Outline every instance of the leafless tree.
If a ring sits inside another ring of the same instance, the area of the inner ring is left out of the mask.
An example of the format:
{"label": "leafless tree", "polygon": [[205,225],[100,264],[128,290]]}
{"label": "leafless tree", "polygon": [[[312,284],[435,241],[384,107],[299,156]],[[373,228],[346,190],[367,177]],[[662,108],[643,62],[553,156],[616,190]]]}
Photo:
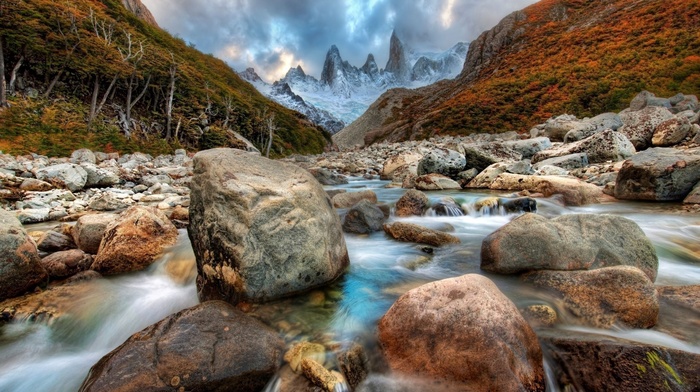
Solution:
{"label": "leafless tree", "polygon": [[175,90],[175,86],[177,77],[178,65],[176,61],[173,53],[171,51],[171,63],[169,68],[170,82],[169,92],[166,109],[166,140],[170,141],[172,138],[172,116],[173,102]]}

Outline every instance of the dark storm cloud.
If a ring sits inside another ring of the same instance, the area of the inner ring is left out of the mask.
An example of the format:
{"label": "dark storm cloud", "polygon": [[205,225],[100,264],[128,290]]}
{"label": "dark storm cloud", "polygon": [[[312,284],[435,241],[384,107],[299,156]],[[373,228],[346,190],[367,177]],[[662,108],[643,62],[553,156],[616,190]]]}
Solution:
{"label": "dark storm cloud", "polygon": [[228,62],[237,70],[252,66],[268,81],[281,77],[287,69],[300,63],[308,73],[318,77],[327,51],[332,44],[337,45],[344,59],[357,66],[363,65],[368,53],[373,53],[379,66],[383,67],[387,61],[389,40],[392,29],[396,29],[398,36],[410,47],[423,51],[443,51],[460,41],[470,41],[495,24],[507,14],[534,2],[533,0],[364,0],[209,0],[205,1],[183,0],[142,0],[152,12],[161,26],[191,43],[205,53],[212,53]]}

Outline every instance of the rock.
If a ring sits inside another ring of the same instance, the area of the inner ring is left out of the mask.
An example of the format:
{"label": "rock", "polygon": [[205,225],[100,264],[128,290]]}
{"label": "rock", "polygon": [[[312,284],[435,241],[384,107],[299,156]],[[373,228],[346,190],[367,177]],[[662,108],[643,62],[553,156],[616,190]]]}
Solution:
{"label": "rock", "polygon": [[632,111],[638,111],[646,107],[650,98],[656,98],[655,94],[645,90],[636,95],[631,102],[629,109]]}
{"label": "rock", "polygon": [[319,183],[323,185],[336,185],[347,184],[348,182],[347,177],[332,172],[326,169],[322,168],[313,168],[308,170]]}
{"label": "rock", "polygon": [[[574,154],[564,155],[542,160],[535,164],[534,168],[538,170],[543,166],[556,166],[568,170],[573,170],[573,169],[586,167],[589,165],[588,156],[586,153],[576,153]],[[522,173],[513,173],[516,174],[524,174]]]}
{"label": "rock", "polygon": [[514,174],[531,175],[535,173],[535,171],[530,161],[531,160],[522,160],[511,164],[506,167],[506,172]]}
{"label": "rock", "polygon": [[326,392],[334,392],[338,380],[331,372],[326,369],[318,362],[308,358],[304,358],[301,363],[302,370],[306,378],[310,380],[313,384],[322,388]]}
{"label": "rock", "polygon": [[659,312],[659,302],[655,286],[644,273],[637,268],[629,266],[615,266],[586,271],[535,271],[522,276],[522,280],[553,293],[558,300],[563,301],[563,307],[582,324],[607,329],[617,326],[644,329],[651,328],[656,324]]}
{"label": "rock", "polygon": [[618,130],[622,135],[626,136],[638,151],[648,148],[651,144],[654,131],[658,125],[669,119],[674,118],[673,114],[667,108],[650,106],[637,111],[622,112],[620,115],[625,125]]}
{"label": "rock", "polygon": [[563,168],[556,166],[548,165],[544,164],[537,166],[536,174],[540,176],[569,176],[569,171]]}
{"label": "rock", "polygon": [[418,190],[410,189],[403,194],[396,204],[396,216],[402,217],[411,216],[422,216],[424,212],[428,207],[429,200],[425,194]]}
{"label": "rock", "polygon": [[385,232],[398,241],[409,242],[422,243],[434,246],[439,246],[447,244],[455,244],[460,243],[459,238],[449,234],[435,230],[430,229],[414,224],[403,222],[396,222],[392,223],[388,223],[383,226]]}
{"label": "rock", "polygon": [[499,175],[505,173],[509,165],[504,163],[495,163],[485,169],[466,185],[466,188],[475,188],[479,189],[484,188],[489,188]]}
{"label": "rock", "polygon": [[106,355],[92,367],[80,390],[84,392],[95,391],[180,390],[255,392],[262,390],[270,378],[275,374],[281,363],[283,343],[275,331],[222,301],[209,301],[179,312],[134,334],[124,343]]}
{"label": "rock", "polygon": [[535,154],[540,151],[550,148],[552,144],[549,138],[545,137],[538,137],[529,139],[503,142],[504,146],[516,151],[517,153],[521,154],[523,159],[529,159]]}
{"label": "rock", "polygon": [[130,206],[129,203],[121,199],[116,198],[114,194],[107,192],[98,195],[90,201],[89,206],[90,209],[96,211],[115,211],[124,209]]}
{"label": "rock", "polygon": [[290,366],[293,371],[297,373],[302,373],[301,364],[303,359],[308,358],[313,359],[322,364],[325,360],[326,351],[323,345],[317,343],[307,342],[299,342],[292,346],[284,355],[284,359]]}
{"label": "rock", "polygon": [[611,266],[626,265],[637,267],[653,282],[656,278],[658,267],[658,259],[653,245],[636,223],[623,217],[610,215],[578,214],[563,215],[550,220],[539,215],[529,213],[518,217],[486,237],[482,242],[481,255],[481,268],[486,271],[503,274],[515,274],[523,272],[539,270],[589,270]]}
{"label": "rock", "polygon": [[119,215],[116,220],[108,225],[105,229],[104,235],[91,269],[105,275],[111,275],[140,270],[145,268],[154,262],[163,252],[166,247],[174,244],[177,239],[178,233],[176,228],[163,213],[151,207],[133,206]]}
{"label": "rock", "polygon": [[47,280],[48,276],[41,264],[35,243],[29,236],[13,213],[0,209],[0,301],[20,295]]}
{"label": "rock", "polygon": [[87,172],[87,179],[85,185],[86,188],[101,187],[110,187],[119,184],[121,180],[118,174],[112,171],[104,169],[90,163],[84,162],[79,165]]}
{"label": "rock", "polygon": [[547,347],[553,358],[553,370],[554,381],[560,385],[562,390],[575,390],[596,392],[609,391],[690,391],[700,384],[700,374],[698,370],[699,354],[607,336],[558,329],[558,330],[539,331],[538,335],[543,346]]}
{"label": "rock", "polygon": [[400,166],[393,171],[392,174],[391,181],[397,183],[403,183],[404,180],[413,178],[417,177],[418,169],[418,162],[414,162],[410,164]]}
{"label": "rock", "polygon": [[663,147],[676,145],[684,140],[688,135],[691,129],[691,125],[687,117],[674,117],[659,124],[654,130],[651,142],[654,147]]}
{"label": "rock", "polygon": [[394,172],[400,167],[405,166],[409,166],[415,163],[417,169],[417,165],[423,157],[423,155],[418,153],[412,152],[406,152],[408,153],[403,153],[389,157],[384,163],[382,169],[380,173],[380,178],[384,180],[394,180]]}
{"label": "rock", "polygon": [[268,301],[321,287],[337,279],[349,264],[349,260],[340,220],[324,190],[307,171],[295,165],[268,159],[233,149],[213,149],[196,153],[194,160],[194,175],[191,185],[190,223],[188,231],[197,259],[198,270],[197,287],[200,300],[224,299],[232,303],[243,301],[255,302]]}
{"label": "rock", "polygon": [[598,132],[608,129],[615,131],[624,125],[623,124],[622,120],[618,114],[614,113],[604,113],[589,119],[581,121],[588,126],[582,126],[571,130],[565,135],[564,140],[565,143],[569,143],[585,139]]}
{"label": "rock", "polygon": [[24,209],[18,212],[17,217],[22,224],[29,224],[34,223],[45,222],[51,220],[51,208],[33,208],[31,209]]}
{"label": "rock", "polygon": [[453,198],[449,197],[445,197],[438,201],[431,207],[436,216],[463,216],[464,214],[460,206],[456,202]]}
{"label": "rock", "polygon": [[185,222],[189,221],[189,209],[185,207],[180,206],[176,206],[170,213],[169,218],[171,221],[176,220],[181,221],[185,221]]}
{"label": "rock", "polygon": [[687,195],[683,201],[684,204],[700,204],[700,182],[698,182],[693,188],[689,194]]}
{"label": "rock", "polygon": [[520,311],[525,320],[534,328],[553,327],[558,321],[558,317],[556,311],[551,306],[539,304],[537,305],[530,305]]}
{"label": "rock", "polygon": [[447,177],[455,177],[457,174],[465,169],[466,161],[465,157],[461,154],[459,152],[447,149],[440,149],[436,148],[429,151],[420,161],[418,165],[417,172],[419,176],[430,174],[440,174]]}
{"label": "rock", "polygon": [[674,104],[674,108],[680,112],[688,110],[697,111],[700,106],[698,100],[697,96],[693,95],[684,95],[684,99],[676,104]]}
{"label": "rock", "polygon": [[359,343],[352,343],[349,348],[343,350],[338,354],[337,359],[338,365],[347,382],[351,390],[356,390],[361,383],[366,379],[369,373],[369,362],[364,349]]}
{"label": "rock", "polygon": [[628,160],[624,162],[616,180],[615,191],[615,197],[619,199],[638,200],[671,201],[681,201],[689,194],[693,187],[700,179],[700,148],[682,151],[670,148],[652,148],[635,155]]}
{"label": "rock", "polygon": [[504,199],[500,199],[499,202],[500,206],[508,213],[537,212],[537,201],[529,197],[519,197],[521,198],[510,199],[508,200]]}
{"label": "rock", "polygon": [[79,217],[72,231],[73,239],[78,248],[89,254],[97,254],[101,242],[105,231],[108,225],[109,225],[117,219],[117,215],[113,214],[90,214]]}
{"label": "rock", "polygon": [[589,163],[602,163],[608,161],[614,162],[626,159],[631,156],[636,152],[634,147],[626,137],[619,132],[608,130],[604,130],[582,140],[539,152],[533,156],[532,163],[536,164],[547,159],[578,153],[586,153]]}
{"label": "rock", "polygon": [[419,190],[457,190],[462,188],[457,182],[446,176],[439,174],[425,174],[427,175],[422,175],[414,179],[415,184],[415,188]]}
{"label": "rock", "polygon": [[459,390],[478,391],[545,391],[545,385],[541,350],[535,333],[522,317],[513,303],[486,277],[472,274],[430,283],[411,290],[399,298],[381,319],[378,326],[380,344],[392,370],[409,375],[415,375],[459,384]]}
{"label": "rock", "polygon": [[580,122],[575,116],[564,114],[546,121],[544,125],[544,136],[554,141],[563,141],[568,132],[573,130],[585,128],[588,130],[595,130],[594,126]]}
{"label": "rock", "polygon": [[141,178],[140,183],[146,186],[151,187],[157,184],[172,184],[172,179],[166,174],[159,174],[155,175],[146,175]]}
{"label": "rock", "polygon": [[471,168],[475,168],[480,171],[482,171],[491,165],[498,162],[509,163],[513,163],[522,160],[522,155],[511,148],[502,143],[489,143],[487,144],[459,144],[459,151],[466,157],[466,167]]}
{"label": "rock", "polygon": [[365,234],[382,230],[382,226],[385,220],[384,214],[380,208],[367,200],[362,200],[350,209],[343,219],[342,226],[343,230],[348,233]]}
{"label": "rock", "polygon": [[524,176],[506,173],[503,173],[497,177],[495,181],[490,185],[490,189],[500,190],[521,191],[526,190],[531,192],[540,193],[547,197],[557,194],[562,194],[565,204],[569,206],[578,206],[597,203],[603,196],[602,190],[597,186],[584,182],[572,177],[544,176]]}
{"label": "rock", "polygon": [[54,188],[50,183],[40,180],[32,178],[27,178],[22,181],[19,187],[21,190],[28,191],[33,191],[40,192],[49,191]]}
{"label": "rock", "polygon": [[96,164],[97,160],[96,156],[91,150],[87,149],[78,149],[73,152],[70,159],[71,163],[78,164],[85,162],[92,164]]}
{"label": "rock", "polygon": [[672,303],[695,312],[700,313],[700,285],[686,285],[684,286],[657,286],[657,289],[660,299],[667,303]]}
{"label": "rock", "polygon": [[50,231],[45,232],[37,242],[37,249],[46,252],[53,252],[66,250],[70,249],[75,248],[75,244],[72,238],[62,233],[52,230],[48,230]]}
{"label": "rock", "polygon": [[76,274],[89,269],[93,261],[92,256],[78,249],[72,249],[53,253],[45,257],[41,261],[42,265],[52,279],[62,279]]}
{"label": "rock", "polygon": [[57,186],[65,187],[66,188],[73,192],[83,189],[87,181],[87,172],[81,166],[68,163],[63,163],[38,169],[36,172],[36,178],[40,180],[49,182]]}
{"label": "rock", "polygon": [[334,208],[348,208],[352,207],[361,201],[366,200],[373,204],[377,204],[377,196],[375,192],[371,190],[365,190],[357,192],[347,192],[338,194],[332,197],[332,201]]}

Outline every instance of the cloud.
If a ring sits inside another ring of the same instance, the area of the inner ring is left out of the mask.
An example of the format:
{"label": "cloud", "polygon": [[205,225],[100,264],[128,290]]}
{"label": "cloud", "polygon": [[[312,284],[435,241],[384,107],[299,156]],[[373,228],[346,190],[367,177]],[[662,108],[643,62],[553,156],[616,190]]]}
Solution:
{"label": "cloud", "polygon": [[327,0],[142,0],[154,15],[160,26],[194,44],[204,53],[212,53],[226,61],[238,71],[251,66],[265,79],[271,82],[283,76],[289,68],[301,64],[307,73],[319,77],[327,50],[335,43],[344,59],[360,67],[369,53],[373,53],[381,68],[388,59],[389,38],[393,28],[405,44],[420,51],[444,51],[460,41],[470,42],[483,31],[492,27],[507,14],[535,2],[531,0]]}

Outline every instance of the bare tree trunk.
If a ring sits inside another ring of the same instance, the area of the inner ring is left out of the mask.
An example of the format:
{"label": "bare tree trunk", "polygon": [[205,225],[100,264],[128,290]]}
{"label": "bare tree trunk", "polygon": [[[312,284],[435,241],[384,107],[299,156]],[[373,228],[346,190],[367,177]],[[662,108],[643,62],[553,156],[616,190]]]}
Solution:
{"label": "bare tree trunk", "polygon": [[9,81],[8,91],[11,95],[15,90],[15,86],[17,78],[17,74],[24,60],[24,56],[21,56],[20,58],[15,65],[11,73],[10,82]]}
{"label": "bare tree trunk", "polygon": [[274,123],[274,117],[275,117],[274,113],[271,113],[265,120],[265,122],[267,126],[269,134],[269,137],[266,149],[266,157],[269,158],[269,155],[273,140],[274,134],[275,129],[276,131],[276,127]]}
{"label": "bare tree trunk", "polygon": [[100,79],[99,74],[96,74],[94,84],[89,115],[88,120],[88,128],[90,127],[96,115],[97,100],[99,92],[100,85],[99,80]]}
{"label": "bare tree trunk", "polygon": [[169,94],[166,109],[166,116],[167,120],[166,125],[166,140],[170,141],[172,137],[171,129],[172,121],[172,116],[173,102],[175,89],[175,85],[177,69],[177,64],[175,63],[173,57],[173,63],[170,68],[170,83]]}
{"label": "bare tree trunk", "polygon": [[3,38],[0,34],[0,76],[2,80],[0,82],[0,108],[4,107],[8,107],[6,90],[5,67],[4,61],[3,42]]}
{"label": "bare tree trunk", "polygon": [[131,122],[131,110],[139,101],[145,94],[148,88],[151,78],[150,74],[146,81],[143,89],[139,95],[132,101],[133,81],[135,77],[133,73],[129,82],[127,94],[126,111],[126,119],[129,125]]}

